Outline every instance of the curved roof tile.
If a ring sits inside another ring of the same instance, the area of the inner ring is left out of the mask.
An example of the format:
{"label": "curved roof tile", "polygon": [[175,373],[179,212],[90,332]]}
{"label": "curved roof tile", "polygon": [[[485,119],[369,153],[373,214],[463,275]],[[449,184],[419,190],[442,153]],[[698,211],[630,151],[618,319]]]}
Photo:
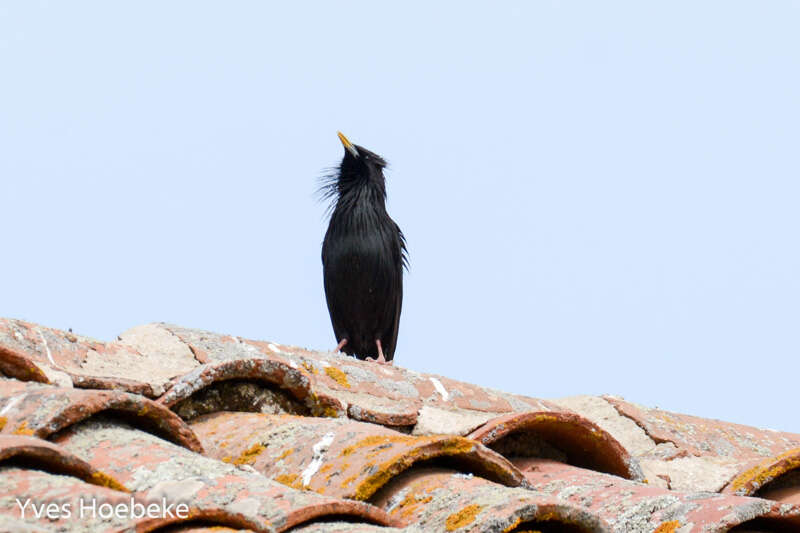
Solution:
{"label": "curved roof tile", "polygon": [[192,425],[210,456],[233,464],[248,465],[267,476],[294,488],[309,489],[328,495],[365,501],[395,476],[417,464],[435,459],[459,465],[465,470],[509,486],[517,486],[523,483],[523,477],[505,458],[476,442],[458,436],[411,436],[371,424],[340,419],[309,418],[286,415],[222,412],[198,418]]}
{"label": "curved roof tile", "polygon": [[[643,480],[644,476],[636,460],[607,432],[592,422],[574,413],[554,412],[530,412],[505,415],[491,420],[471,433],[468,437],[478,441],[497,451],[504,451],[505,443],[512,439],[514,441],[507,449],[515,455],[537,455],[537,447],[541,441],[563,453],[568,464],[580,466],[634,480]],[[526,449],[527,441],[533,441],[530,448]]]}
{"label": "curved roof tile", "polygon": [[538,530],[547,525],[556,526],[555,531],[596,532],[611,531],[606,523],[596,515],[578,505],[522,488],[511,488],[493,483],[481,478],[441,468],[421,468],[406,473],[393,480],[375,499],[375,503],[405,523],[414,524],[426,531],[446,531],[475,532],[496,531],[517,532]]}
{"label": "curved roof tile", "polygon": [[[433,375],[285,345],[162,324],[140,325],[108,343],[17,320],[0,319],[0,382],[0,470],[0,488],[47,497],[66,493],[123,495],[141,500],[161,496],[187,499],[193,512],[190,522],[150,521],[70,524],[83,530],[200,531],[212,527],[232,530],[378,533],[404,522],[404,531],[532,530],[648,532],[800,529],[800,436],[650,409],[613,397],[574,397],[551,401],[510,394]],[[23,519],[0,497],[0,530],[50,530],[54,524]],[[234,464],[203,457],[202,439],[209,454]],[[326,493],[296,491],[286,484]],[[108,489],[108,485],[127,489],[130,494]],[[242,411],[296,415],[246,414]],[[623,478],[646,479],[646,485]],[[357,498],[380,504],[380,509]]]}
{"label": "curved roof tile", "polygon": [[114,420],[96,418],[75,426],[60,435],[59,444],[96,467],[112,474],[127,488],[149,498],[165,497],[170,501],[189,501],[192,508],[208,510],[241,519],[257,529],[272,528],[279,532],[312,520],[323,519],[327,516],[348,517],[355,521],[364,521],[381,525],[392,525],[393,521],[384,513],[373,506],[360,502],[330,498],[310,492],[297,491],[252,472],[202,456]]}
{"label": "curved roof tile", "polygon": [[156,433],[191,450],[201,452],[202,447],[189,426],[168,409],[140,395],[115,390],[91,390],[60,388],[32,383],[24,383],[13,380],[1,379],[0,384],[0,426],[0,432],[4,434],[31,435],[45,439],[52,435],[88,418],[103,413],[121,415],[140,426]]}
{"label": "curved roof tile", "polygon": [[755,519],[766,518],[783,527],[800,527],[800,508],[795,508],[760,499],[710,493],[690,493],[668,490],[647,484],[639,483],[545,459],[529,458],[518,458],[513,461],[524,474],[531,486],[539,492],[583,506],[606,520],[619,533],[634,531],[674,531],[686,532],[723,531]]}

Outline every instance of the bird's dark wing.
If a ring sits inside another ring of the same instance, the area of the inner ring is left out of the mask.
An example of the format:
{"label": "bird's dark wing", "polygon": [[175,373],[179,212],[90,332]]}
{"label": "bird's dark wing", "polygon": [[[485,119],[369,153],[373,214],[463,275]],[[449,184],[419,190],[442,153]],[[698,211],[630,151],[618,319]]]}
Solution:
{"label": "bird's dark wing", "polygon": [[401,316],[403,296],[403,268],[407,266],[407,254],[405,240],[401,230],[393,220],[390,225],[392,245],[391,285],[390,293],[392,297],[387,301],[386,314],[386,321],[387,327],[382,335],[385,357],[389,362],[393,359],[398,337],[400,316]]}
{"label": "bird's dark wing", "polygon": [[384,213],[383,217],[373,218],[363,231],[343,231],[344,225],[333,221],[323,243],[322,255],[325,292],[333,329],[338,341],[348,339],[343,351],[361,357],[377,357],[376,340],[380,338],[386,359],[391,359],[395,348],[402,301],[402,282],[403,254],[401,237],[394,223]]}

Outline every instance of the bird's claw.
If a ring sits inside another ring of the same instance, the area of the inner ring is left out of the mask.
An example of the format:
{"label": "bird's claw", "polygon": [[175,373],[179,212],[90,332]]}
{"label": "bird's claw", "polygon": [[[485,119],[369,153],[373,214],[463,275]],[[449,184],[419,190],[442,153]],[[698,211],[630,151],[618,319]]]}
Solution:
{"label": "bird's claw", "polygon": [[380,339],[376,339],[376,345],[378,352],[378,358],[367,357],[366,360],[369,361],[384,365],[393,365],[393,360],[387,361],[385,358],[384,353],[382,347],[382,343]]}
{"label": "bird's claw", "polygon": [[367,357],[366,360],[372,362],[373,362],[384,365],[388,365],[392,366],[393,364],[393,360],[388,361],[384,358],[382,354],[377,358]]}

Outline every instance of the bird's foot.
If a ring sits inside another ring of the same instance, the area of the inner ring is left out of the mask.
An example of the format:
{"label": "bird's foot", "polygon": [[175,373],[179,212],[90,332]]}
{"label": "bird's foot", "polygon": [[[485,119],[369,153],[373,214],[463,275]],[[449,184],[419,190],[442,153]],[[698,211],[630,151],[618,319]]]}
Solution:
{"label": "bird's foot", "polygon": [[342,339],[337,345],[335,352],[340,353],[345,345],[347,344],[348,340],[348,339],[344,338],[346,339]]}
{"label": "bird's foot", "polygon": [[366,358],[367,361],[375,362],[379,364],[388,365],[393,365],[393,361],[388,361],[386,360],[382,349],[382,345],[380,340],[376,340],[376,344],[378,351],[378,355],[377,359],[369,357]]}

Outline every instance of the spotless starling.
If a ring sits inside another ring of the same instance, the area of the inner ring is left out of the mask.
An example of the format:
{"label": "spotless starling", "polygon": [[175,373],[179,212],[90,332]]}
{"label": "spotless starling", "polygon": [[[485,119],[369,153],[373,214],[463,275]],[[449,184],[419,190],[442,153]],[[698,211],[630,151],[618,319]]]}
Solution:
{"label": "spotless starling", "polygon": [[324,286],[331,321],[338,344],[337,349],[358,358],[391,364],[395,352],[403,295],[403,268],[408,265],[405,239],[398,225],[391,219],[386,210],[386,185],[383,173],[386,163],[380,156],[360,146],[352,144],[342,133],[337,133],[345,149],[340,166],[323,188],[326,196],[333,199],[333,207],[328,228],[322,246],[322,255]]}

